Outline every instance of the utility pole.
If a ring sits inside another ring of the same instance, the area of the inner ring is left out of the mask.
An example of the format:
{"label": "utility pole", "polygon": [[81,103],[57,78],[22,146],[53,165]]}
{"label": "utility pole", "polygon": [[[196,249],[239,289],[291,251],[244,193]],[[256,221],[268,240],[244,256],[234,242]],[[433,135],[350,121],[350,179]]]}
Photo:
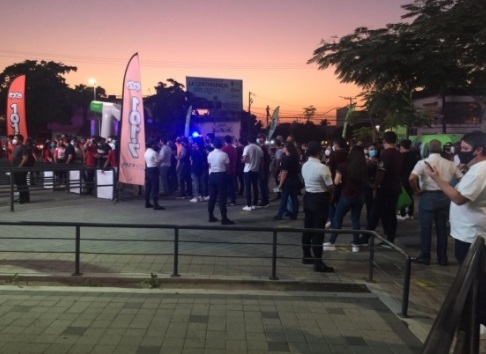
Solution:
{"label": "utility pole", "polygon": [[248,133],[248,137],[250,137],[252,131],[250,123],[251,123],[251,105],[253,102],[252,95],[255,95],[251,92],[249,92],[248,107],[248,120],[247,125],[248,125],[247,129]]}
{"label": "utility pole", "polygon": [[356,97],[347,97],[339,96],[339,97],[344,99],[349,100],[349,105],[351,106],[353,102],[353,99]]}

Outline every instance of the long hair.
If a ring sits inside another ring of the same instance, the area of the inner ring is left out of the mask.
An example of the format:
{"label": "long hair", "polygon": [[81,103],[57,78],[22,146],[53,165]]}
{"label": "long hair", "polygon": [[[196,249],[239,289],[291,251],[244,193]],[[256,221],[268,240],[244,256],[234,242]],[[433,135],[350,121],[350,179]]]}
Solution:
{"label": "long hair", "polygon": [[289,155],[299,156],[299,153],[294,143],[290,142],[286,142],[285,145],[285,147],[289,153]]}
{"label": "long hair", "polygon": [[348,169],[349,177],[352,183],[358,183],[361,185],[366,185],[368,181],[367,169],[366,160],[364,153],[364,149],[360,146],[355,145],[351,149],[348,156]]}

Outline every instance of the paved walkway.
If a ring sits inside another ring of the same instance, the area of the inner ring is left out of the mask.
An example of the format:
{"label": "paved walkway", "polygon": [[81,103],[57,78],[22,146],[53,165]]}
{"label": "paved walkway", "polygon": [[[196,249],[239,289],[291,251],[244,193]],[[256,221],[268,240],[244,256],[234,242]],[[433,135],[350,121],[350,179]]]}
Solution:
{"label": "paved walkway", "polygon": [[[378,252],[374,283],[365,283],[368,273],[367,252],[351,253],[348,234],[340,236],[338,251],[325,253],[326,262],[336,268],[336,274],[323,274],[312,272],[311,267],[300,264],[301,251],[299,234],[283,232],[279,234],[279,258],[276,273],[281,281],[297,284],[299,282],[330,285],[365,284],[373,293],[343,293],[325,292],[297,296],[287,291],[254,293],[243,296],[241,290],[234,294],[227,288],[217,295],[166,293],[154,290],[149,294],[142,294],[134,290],[122,296],[115,292],[96,289],[89,295],[71,291],[59,294],[25,286],[25,282],[18,282],[24,288],[0,293],[0,301],[18,301],[8,297],[27,296],[26,302],[33,301],[43,307],[55,306],[51,297],[91,298],[86,308],[96,309],[98,299],[126,298],[145,303],[147,296],[160,306],[165,298],[173,300],[173,311],[181,311],[194,320],[184,320],[185,334],[190,335],[187,329],[193,326],[205,327],[203,339],[187,337],[178,341],[179,349],[191,353],[235,351],[234,338],[223,336],[217,348],[209,346],[215,335],[209,328],[212,313],[188,315],[189,303],[208,302],[209,312],[213,298],[228,304],[237,303],[244,307],[239,316],[244,319],[234,326],[244,328],[240,352],[298,352],[347,353],[356,352],[397,353],[418,352],[418,339],[424,340],[457,269],[451,254],[449,267],[413,265],[409,313],[412,319],[399,319],[395,314],[401,311],[403,258],[395,252],[384,250]],[[122,223],[200,225],[208,226],[206,204],[168,198],[160,200],[167,210],[159,211],[143,208],[143,201],[132,194],[119,203],[61,192],[32,191],[32,204],[15,205],[15,212],[9,212],[8,199],[0,195],[0,221],[69,221]],[[91,279],[89,285],[97,285],[96,278],[135,277],[146,280],[151,272],[158,275],[164,288],[173,271],[173,230],[82,228],[81,272]],[[271,233],[190,230],[181,232],[179,273],[182,278],[201,283],[208,279],[242,281],[272,283],[267,279],[271,274]],[[61,228],[1,226],[1,237],[15,237],[15,240],[0,240],[0,249],[18,252],[0,252],[0,275],[69,276],[74,270],[72,250],[74,230]],[[248,212],[241,211],[242,204],[229,208],[229,217],[239,226],[265,227],[278,225],[283,230],[290,227],[302,227],[302,220],[272,221],[277,207],[274,201],[269,208]],[[397,243],[412,255],[418,253],[418,225],[414,219],[399,223]],[[67,307],[57,320],[66,325],[55,339],[72,332],[78,333],[68,340],[73,344],[83,337],[97,317],[82,326],[73,324],[75,316],[68,316]],[[289,327],[285,320],[287,313],[278,309],[294,302],[299,310],[289,311],[298,318],[302,308],[311,309],[313,327],[300,321],[298,325]],[[140,343],[127,352],[149,353],[162,351],[167,335],[154,345],[141,345],[159,325],[152,316],[153,331],[150,324],[142,336],[140,331]],[[260,322],[264,335],[250,335],[246,326],[247,308],[243,305],[247,300],[254,305],[258,302],[261,310],[253,309]],[[272,340],[265,328],[265,322],[280,322],[282,340]],[[288,331],[304,334],[303,346],[288,336]],[[262,310],[262,300],[272,302],[277,311]],[[129,346],[109,343],[115,353]],[[323,349],[319,351],[308,333],[319,339]],[[77,348],[64,346],[56,352],[68,352]],[[246,243],[229,245],[218,243],[227,240]],[[249,288],[233,282],[229,289]],[[105,324],[106,331],[116,329],[111,322]],[[258,338],[259,348],[251,347],[254,338]],[[50,346],[59,343],[52,341],[44,352],[51,353]],[[58,240],[41,240],[50,237],[62,238]],[[192,242],[202,240],[210,242],[203,244]],[[0,335],[0,343],[8,344]],[[108,256],[96,253],[117,253]],[[96,341],[90,350],[101,344]],[[343,227],[351,227],[349,221]]]}

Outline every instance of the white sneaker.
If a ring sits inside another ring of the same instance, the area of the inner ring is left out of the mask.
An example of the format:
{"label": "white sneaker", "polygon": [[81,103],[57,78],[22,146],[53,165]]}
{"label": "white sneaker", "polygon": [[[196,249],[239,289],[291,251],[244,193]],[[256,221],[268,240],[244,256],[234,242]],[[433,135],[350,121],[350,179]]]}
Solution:
{"label": "white sneaker", "polygon": [[409,218],[409,216],[407,215],[403,216],[397,215],[397,220],[402,221],[408,220]]}
{"label": "white sneaker", "polygon": [[256,206],[252,205],[251,208],[251,210],[255,210],[259,208]]}
{"label": "white sneaker", "polygon": [[242,210],[247,211],[249,211],[254,210],[252,206],[248,206],[248,205],[244,207],[243,206]]}
{"label": "white sneaker", "polygon": [[329,242],[325,242],[323,245],[323,250],[326,251],[334,251],[336,250],[336,246],[333,244]]}
{"label": "white sneaker", "polygon": [[331,224],[331,222],[329,221],[325,224],[325,228],[328,229],[330,228]]}
{"label": "white sneaker", "polygon": [[208,196],[207,196],[203,197],[204,202],[205,201],[207,201],[211,198]]}
{"label": "white sneaker", "polygon": [[193,198],[188,201],[195,203],[196,203],[200,200],[196,197]]}
{"label": "white sneaker", "polygon": [[351,250],[353,253],[358,252],[359,252],[360,249],[358,245],[351,243]]}

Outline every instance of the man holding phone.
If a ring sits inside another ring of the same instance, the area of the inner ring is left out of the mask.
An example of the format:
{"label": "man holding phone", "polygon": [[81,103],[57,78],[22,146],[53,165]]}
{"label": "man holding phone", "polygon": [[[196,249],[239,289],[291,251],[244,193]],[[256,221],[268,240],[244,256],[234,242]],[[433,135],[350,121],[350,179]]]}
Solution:
{"label": "man holding phone", "polygon": [[448,265],[447,250],[447,240],[448,234],[447,229],[450,201],[437,183],[428,175],[426,170],[433,171],[440,174],[446,183],[450,183],[454,179],[462,178],[462,174],[455,164],[441,156],[441,141],[433,139],[429,143],[429,150],[430,154],[428,158],[417,162],[409,177],[409,182],[412,189],[415,194],[420,196],[419,205],[420,245],[421,252],[414,262],[426,265],[430,265],[431,251],[431,246],[432,226],[434,222],[437,236],[437,257],[439,265],[444,266]]}

